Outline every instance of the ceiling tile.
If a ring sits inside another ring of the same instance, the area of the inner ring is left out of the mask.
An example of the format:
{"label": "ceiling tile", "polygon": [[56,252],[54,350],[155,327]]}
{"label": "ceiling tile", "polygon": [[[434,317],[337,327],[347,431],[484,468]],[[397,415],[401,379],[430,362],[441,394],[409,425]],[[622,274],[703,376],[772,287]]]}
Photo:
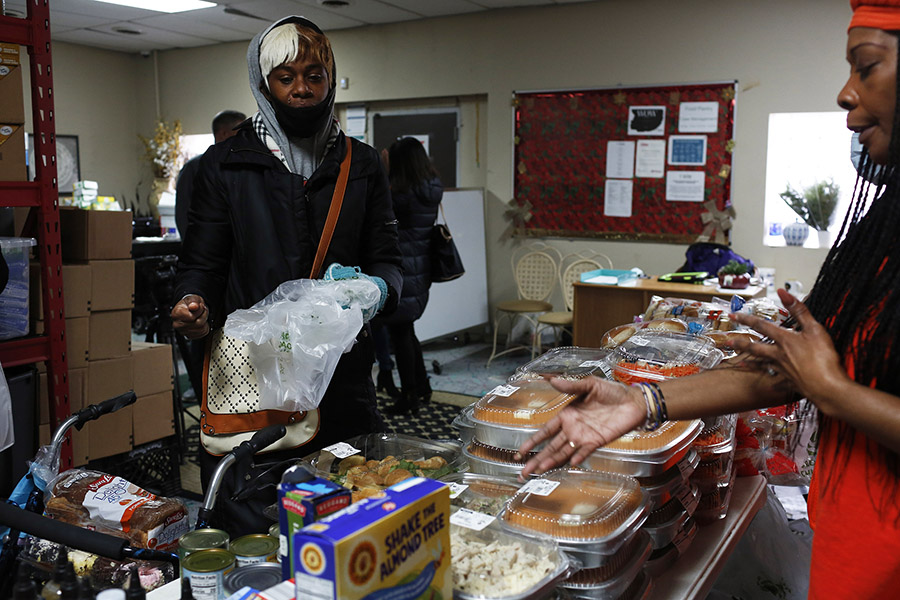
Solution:
{"label": "ceiling tile", "polygon": [[315,0],[296,0],[306,8],[316,8],[338,16],[344,16],[370,24],[388,23],[412,20],[418,18],[417,14],[377,0],[351,0],[351,5],[344,7],[323,7]]}
{"label": "ceiling tile", "polygon": [[150,51],[154,49],[164,50],[175,46],[167,47],[154,43],[150,40],[136,39],[131,36],[127,37],[120,35],[116,35],[84,29],[76,29],[53,35],[53,40],[84,45],[111,50],[126,52],[133,52]]}
{"label": "ceiling tile", "polygon": [[[210,12],[203,20],[185,19],[180,14],[166,14],[138,19],[134,19],[130,22],[140,26],[146,26],[168,31],[221,42],[248,40],[258,31],[264,27],[263,22],[229,15],[221,12],[216,13]],[[249,31],[239,29],[240,26]]]}
{"label": "ceiling tile", "polygon": [[158,12],[122,6],[94,0],[50,0],[51,21],[55,10],[86,16],[107,18],[111,20],[123,21],[136,18],[158,14]]}
{"label": "ceiling tile", "polygon": [[484,9],[476,3],[469,0],[435,0],[424,2],[421,0],[380,0],[384,4],[388,4],[425,17],[435,17],[476,12]]}
{"label": "ceiling tile", "polygon": [[[304,5],[295,1],[285,0],[251,0],[249,1],[232,2],[230,6],[260,18],[270,23],[280,18],[292,15],[304,16],[312,21],[324,31],[349,28],[365,25],[364,21],[326,11],[314,5]],[[265,23],[259,29],[265,28]]]}
{"label": "ceiling tile", "polygon": [[[151,49],[175,48],[180,47],[193,47],[212,44],[216,41],[198,36],[187,35],[152,27],[133,21],[125,21],[116,23],[106,24],[91,28],[90,30],[130,39],[139,39],[146,40],[152,44]],[[141,31],[143,35],[134,35],[116,32],[115,28],[135,29]]]}

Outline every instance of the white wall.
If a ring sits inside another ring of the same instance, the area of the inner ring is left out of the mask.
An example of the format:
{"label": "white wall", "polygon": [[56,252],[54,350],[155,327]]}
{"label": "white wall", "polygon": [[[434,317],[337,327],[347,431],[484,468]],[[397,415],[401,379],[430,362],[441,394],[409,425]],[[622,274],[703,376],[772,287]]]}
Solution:
{"label": "white wall", "polygon": [[[847,0],[724,0],[714,3],[702,0],[605,0],[548,7],[501,10],[478,14],[328,32],[335,49],[339,77],[349,77],[350,89],[338,91],[338,103],[371,102],[383,109],[397,105],[427,106],[458,101],[465,107],[462,115],[464,140],[460,186],[485,188],[489,294],[491,303],[515,294],[508,261],[514,242],[498,242],[507,224],[502,215],[512,195],[512,129],[510,99],[514,90],[592,87],[725,80],[739,80],[732,189],[737,218],[732,237],[734,249],[762,266],[777,268],[777,283],[796,278],[811,284],[825,251],[790,248],[773,249],[762,246],[767,124],[769,112],[835,110],[835,97],[848,71],[844,58],[845,33],[850,14]],[[160,103],[163,117],[181,119],[187,133],[208,132],[210,116],[224,108],[254,111],[247,81],[246,42],[159,53]],[[553,240],[564,251],[590,247],[611,255],[617,267],[639,266],[649,273],[671,272],[681,264],[685,245],[633,242]],[[103,112],[129,112],[124,108],[73,106],[60,102],[60,123],[81,117],[94,123],[106,120]],[[137,126],[149,128],[156,109],[144,99]],[[127,85],[132,75],[118,71],[102,78],[115,87]],[[136,68],[146,87],[147,61],[135,56]],[[121,177],[101,164],[97,179]],[[127,136],[124,113],[121,126],[110,130],[109,136]],[[130,98],[128,90],[112,90],[118,102]],[[78,65],[58,64],[57,78],[67,65],[82,73]],[[115,142],[123,150],[131,143],[125,139]],[[59,95],[69,93],[59,80]]]}

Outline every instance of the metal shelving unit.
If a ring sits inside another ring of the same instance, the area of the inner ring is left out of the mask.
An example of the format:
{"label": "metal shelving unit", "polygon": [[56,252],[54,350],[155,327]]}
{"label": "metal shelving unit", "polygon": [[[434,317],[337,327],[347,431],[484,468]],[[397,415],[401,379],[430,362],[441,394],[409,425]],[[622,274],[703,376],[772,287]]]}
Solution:
{"label": "metal shelving unit", "polygon": [[[0,342],[0,363],[5,367],[46,361],[51,428],[56,429],[70,414],[66,349],[58,196],[49,9],[49,0],[27,0],[27,19],[0,16],[0,40],[26,47],[30,58],[32,118],[34,128],[34,159],[36,166],[36,182],[0,182],[0,206],[15,207],[30,207],[29,223],[36,223],[42,290],[44,334]],[[60,458],[60,470],[72,467],[72,450],[70,437],[63,446]]]}

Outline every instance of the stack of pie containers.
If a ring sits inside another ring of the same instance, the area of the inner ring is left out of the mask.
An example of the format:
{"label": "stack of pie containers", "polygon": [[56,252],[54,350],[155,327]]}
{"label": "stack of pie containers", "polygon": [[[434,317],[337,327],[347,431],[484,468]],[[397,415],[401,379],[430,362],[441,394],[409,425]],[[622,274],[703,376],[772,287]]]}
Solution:
{"label": "stack of pie containers", "polygon": [[710,418],[706,421],[703,429],[693,443],[691,448],[699,454],[699,464],[691,476],[691,482],[698,487],[700,494],[699,505],[695,515],[696,520],[701,524],[714,522],[726,516],[735,479],[734,458],[736,443],[736,428],[737,416],[733,414]]}
{"label": "stack of pie containers", "polygon": [[528,456],[519,461],[514,460],[518,447],[573,400],[575,396],[557,391],[544,379],[522,379],[496,387],[472,405],[470,418],[472,438],[463,448],[463,453],[469,464],[469,469],[474,472],[496,475],[518,476]]}
{"label": "stack of pie containers", "polygon": [[[641,528],[649,513],[648,496],[633,477],[611,473],[562,468],[554,470],[526,483],[509,502],[499,518],[502,529],[528,535],[549,536],[557,542],[560,548],[581,565],[581,569],[560,583],[574,598],[620,598],[642,575],[642,569],[651,551],[650,537]],[[648,583],[641,581],[639,587]]]}

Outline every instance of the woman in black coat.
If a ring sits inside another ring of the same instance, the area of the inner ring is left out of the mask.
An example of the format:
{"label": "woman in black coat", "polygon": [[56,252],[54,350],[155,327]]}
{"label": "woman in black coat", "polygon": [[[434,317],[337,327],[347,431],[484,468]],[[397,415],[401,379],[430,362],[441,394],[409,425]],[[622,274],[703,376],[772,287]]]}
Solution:
{"label": "woman in black coat", "polygon": [[421,317],[427,304],[431,283],[430,260],[431,229],[436,219],[443,192],[443,188],[421,142],[414,138],[408,137],[397,141],[388,149],[387,158],[394,212],[398,221],[400,249],[402,254],[403,286],[397,311],[383,320],[393,345],[401,386],[400,399],[385,411],[391,414],[415,413],[422,402],[428,401],[432,394],[420,345],[414,330],[414,322]]}

